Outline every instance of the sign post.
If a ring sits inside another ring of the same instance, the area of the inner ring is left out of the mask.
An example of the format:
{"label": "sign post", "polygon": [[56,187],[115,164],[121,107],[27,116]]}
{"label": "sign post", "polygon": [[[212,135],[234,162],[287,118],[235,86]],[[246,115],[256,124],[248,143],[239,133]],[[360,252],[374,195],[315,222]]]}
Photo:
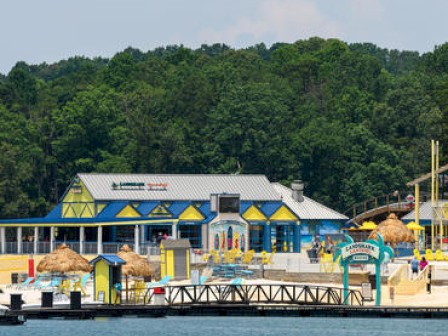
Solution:
{"label": "sign post", "polygon": [[349,270],[349,264],[375,264],[376,297],[376,304],[377,306],[381,305],[381,289],[380,266],[384,259],[386,254],[388,254],[391,260],[394,254],[392,248],[384,245],[384,240],[380,234],[378,234],[378,241],[372,240],[368,240],[365,242],[354,242],[350,236],[345,235],[347,242],[339,244],[336,252],[334,256],[334,261],[339,259],[344,271],[343,277],[344,293],[344,304],[348,304]]}

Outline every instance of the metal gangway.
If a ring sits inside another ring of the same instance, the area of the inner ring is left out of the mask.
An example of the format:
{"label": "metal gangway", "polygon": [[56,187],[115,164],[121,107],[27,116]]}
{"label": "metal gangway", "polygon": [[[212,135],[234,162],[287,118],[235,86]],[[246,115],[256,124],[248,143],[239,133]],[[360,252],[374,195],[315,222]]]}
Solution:
{"label": "metal gangway", "polygon": [[[172,306],[191,305],[242,304],[246,305],[257,304],[281,304],[304,305],[342,305],[363,306],[363,297],[360,291],[356,290],[350,289],[344,294],[344,289],[340,288],[320,286],[281,283],[277,284],[271,284],[261,283],[259,284],[243,284],[239,285],[231,284],[178,285],[178,286],[165,286],[165,304]],[[143,298],[142,304],[147,304],[153,301],[154,297],[154,288],[148,288]]]}

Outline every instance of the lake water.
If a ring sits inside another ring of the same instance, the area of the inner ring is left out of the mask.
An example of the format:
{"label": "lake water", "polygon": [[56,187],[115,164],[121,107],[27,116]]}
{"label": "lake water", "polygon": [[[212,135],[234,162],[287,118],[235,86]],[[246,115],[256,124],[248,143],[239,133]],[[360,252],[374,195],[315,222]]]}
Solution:
{"label": "lake water", "polygon": [[206,336],[286,336],[290,335],[321,336],[363,335],[372,336],[402,336],[447,335],[448,320],[414,319],[398,319],[378,318],[374,319],[360,318],[324,318],[296,317],[292,318],[284,317],[171,317],[155,319],[149,318],[127,318],[101,318],[93,320],[28,320],[24,326],[0,326],[0,335],[17,336],[94,336],[122,336],[126,335],[137,336],[144,335],[165,336]]}

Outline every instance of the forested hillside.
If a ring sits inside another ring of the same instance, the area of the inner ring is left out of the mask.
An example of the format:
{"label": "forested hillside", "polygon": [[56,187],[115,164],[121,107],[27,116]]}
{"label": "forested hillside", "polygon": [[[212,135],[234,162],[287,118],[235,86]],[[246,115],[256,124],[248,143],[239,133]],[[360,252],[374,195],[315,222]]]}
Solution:
{"label": "forested hillside", "polygon": [[53,64],[30,65],[20,62],[7,74],[0,76],[0,219],[44,215],[59,199],[73,176],[78,172],[184,173],[247,173],[266,174],[271,181],[288,182],[299,177],[306,182],[306,194],[341,211],[356,202],[402,188],[407,180],[429,170],[429,140],[436,139],[447,144],[446,125],[448,121],[448,44],[436,47],[432,53],[421,55],[415,52],[382,49],[372,44],[349,44],[333,39],[314,38],[290,44],[277,44],[268,49],[262,44],[243,50],[236,50],[224,45],[203,46],[196,50],[174,46],[143,52],[130,48],[109,59],[76,57]]}

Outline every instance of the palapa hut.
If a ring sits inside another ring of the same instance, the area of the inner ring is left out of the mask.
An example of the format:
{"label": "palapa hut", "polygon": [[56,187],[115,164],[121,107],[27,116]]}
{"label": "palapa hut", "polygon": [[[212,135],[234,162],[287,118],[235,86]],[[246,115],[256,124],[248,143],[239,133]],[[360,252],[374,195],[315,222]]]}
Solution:
{"label": "palapa hut", "polygon": [[151,270],[150,265],[147,259],[141,257],[136,253],[126,244],[120,248],[120,252],[117,253],[117,257],[118,256],[126,262],[126,264],[122,266],[122,274],[125,275],[126,283],[126,300],[128,300],[128,276],[140,276],[147,277],[151,276]]}
{"label": "palapa hut", "polygon": [[381,222],[371,233],[368,238],[371,239],[377,239],[377,233],[380,233],[384,239],[384,241],[390,243],[393,248],[396,243],[403,242],[414,242],[414,235],[406,226],[402,221],[398,219],[394,212],[388,215],[387,219]]}
{"label": "palapa hut", "polygon": [[83,272],[90,272],[92,268],[87,259],[86,259],[79,254],[72,250],[65,244],[61,244],[52,252],[48,254],[41,260],[37,266],[37,271],[40,272],[48,271],[46,272],[59,273],[74,272],[78,271]]}

